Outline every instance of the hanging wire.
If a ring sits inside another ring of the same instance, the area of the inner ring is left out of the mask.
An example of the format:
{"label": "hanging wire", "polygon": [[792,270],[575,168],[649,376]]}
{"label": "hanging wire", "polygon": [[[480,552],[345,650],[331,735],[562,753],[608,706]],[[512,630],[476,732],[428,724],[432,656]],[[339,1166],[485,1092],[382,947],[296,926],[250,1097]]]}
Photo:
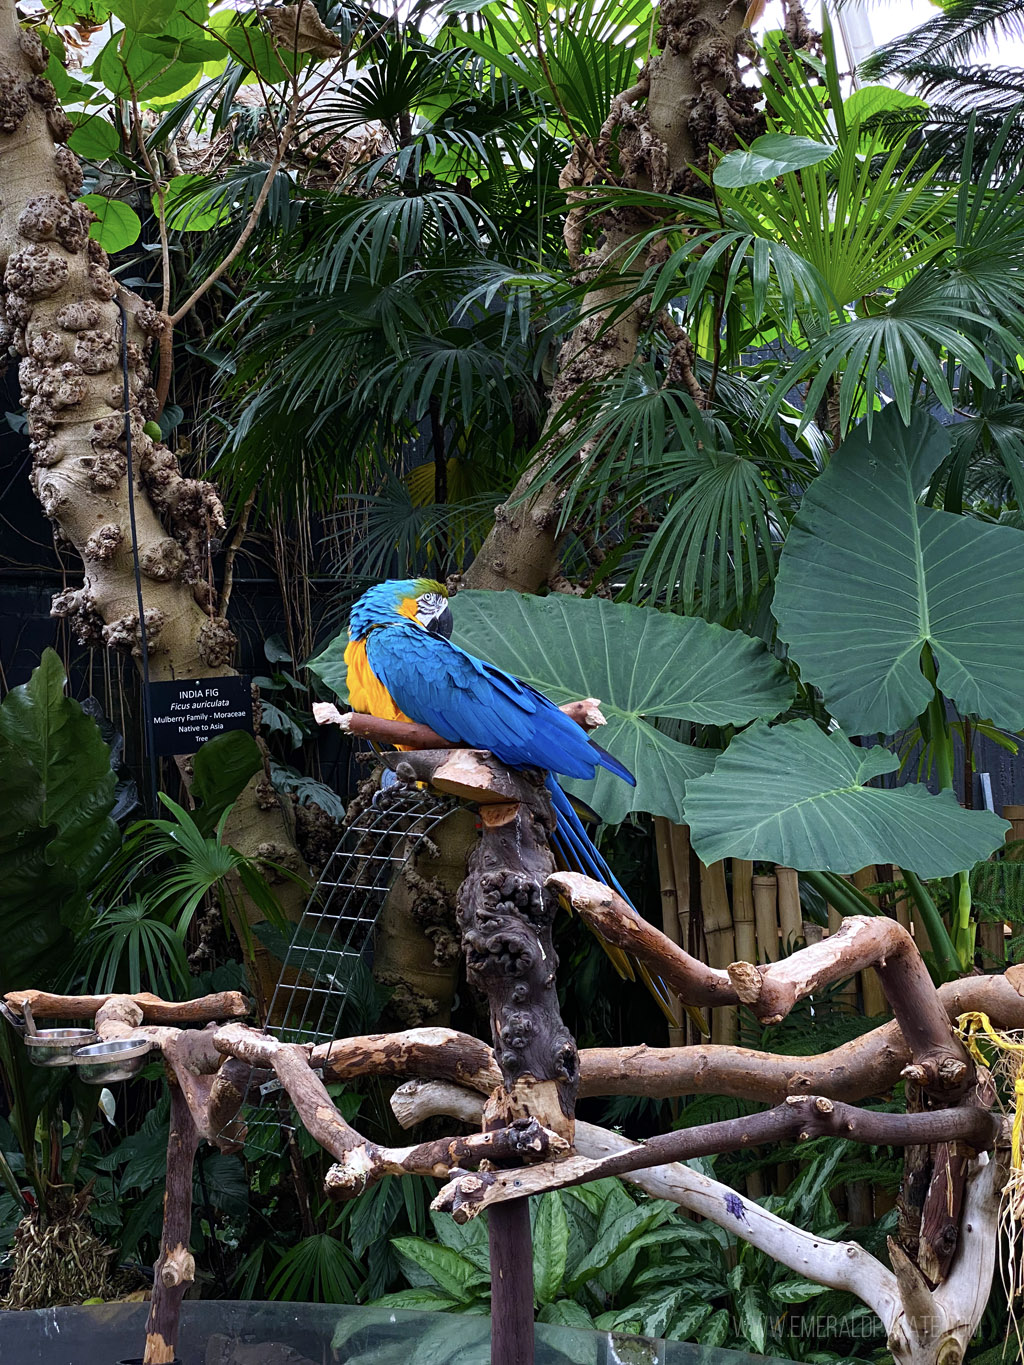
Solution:
{"label": "hanging wire", "polygon": [[148,643],[143,601],[135,506],[135,485],[130,416],[130,387],[128,361],[127,315],[119,292],[116,301],[121,317],[121,350],[124,435],[127,470],[130,531],[138,614],[142,671],[143,679],[142,700],[147,752],[145,759],[148,776],[151,815],[156,815],[159,809],[157,767],[150,681]]}

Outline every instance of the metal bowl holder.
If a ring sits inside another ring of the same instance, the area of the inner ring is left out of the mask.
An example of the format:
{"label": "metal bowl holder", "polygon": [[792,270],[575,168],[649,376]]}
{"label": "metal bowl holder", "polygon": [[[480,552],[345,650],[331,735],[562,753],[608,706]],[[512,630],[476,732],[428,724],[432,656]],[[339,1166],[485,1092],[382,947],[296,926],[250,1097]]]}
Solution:
{"label": "metal bowl holder", "polygon": [[154,1047],[152,1041],[146,1038],[124,1039],[101,1042],[95,1030],[86,1028],[36,1029],[28,1001],[22,1004],[23,1020],[0,999],[0,1013],[22,1037],[31,1064],[45,1068],[78,1067],[82,1080],[89,1084],[100,1085],[133,1077],[143,1068],[146,1054]]}

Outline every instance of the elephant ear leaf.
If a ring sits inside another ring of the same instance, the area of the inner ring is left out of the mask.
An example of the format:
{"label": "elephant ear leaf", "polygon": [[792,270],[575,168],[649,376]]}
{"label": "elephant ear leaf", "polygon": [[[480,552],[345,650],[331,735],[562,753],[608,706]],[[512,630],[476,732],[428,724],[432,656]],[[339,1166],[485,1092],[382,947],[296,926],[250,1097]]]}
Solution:
{"label": "elephant ear leaf", "polygon": [[756,723],[734,738],[712,772],[688,784],[684,804],[694,849],[706,865],[726,857],[769,861],[801,870],[849,873],[876,863],[892,863],[926,878],[947,876],[984,860],[1003,843],[1008,824],[991,812],[961,810],[951,790],[933,795],[921,784],[882,789],[864,784],[899,767],[898,758],[884,747],[859,748],[838,731],[826,735],[810,719],[773,727]]}
{"label": "elephant ear leaf", "polygon": [[47,649],[28,683],[12,689],[0,706],[0,758],[6,778],[0,790],[0,926],[4,946],[0,984],[4,989],[52,982],[70,953],[73,936],[89,915],[87,889],[120,843],[120,831],[110,816],[115,800],[116,777],[110,762],[110,753],[95,722],[76,701],[64,695],[64,670],[56,653]]}
{"label": "elephant ear leaf", "polygon": [[462,591],[452,600],[455,644],[531,684],[557,704],[586,697],[597,697],[608,722],[596,737],[601,746],[627,766],[637,779],[635,789],[603,769],[593,782],[563,782],[566,789],[579,796],[606,821],[616,823],[635,810],[682,820],[682,795],[687,782],[712,768],[717,751],[681,743],[654,726],[661,719],[725,726],[777,715],[791,704],[794,689],[783,668],[760,641],[697,618],[680,617],[650,609],[561,594],[541,598],[509,592]]}
{"label": "elephant ear leaf", "polygon": [[239,796],[249,781],[263,767],[263,759],[255,738],[245,731],[229,731],[203,743],[194,756],[192,794],[199,806],[194,813],[195,822],[204,835],[212,835],[222,814]]}
{"label": "elephant ear leaf", "polygon": [[947,431],[925,413],[915,411],[907,425],[892,404],[875,417],[870,435],[866,422],[855,428],[805,495],[782,552],[773,608],[783,638],[805,681],[820,687],[830,712],[849,734],[892,733],[910,724],[925,711],[933,691],[921,668],[922,650],[928,645],[936,663],[938,688],[965,714],[976,715],[1013,731],[1024,725],[1024,612],[1024,532],[920,505],[917,499],[951,449]]}

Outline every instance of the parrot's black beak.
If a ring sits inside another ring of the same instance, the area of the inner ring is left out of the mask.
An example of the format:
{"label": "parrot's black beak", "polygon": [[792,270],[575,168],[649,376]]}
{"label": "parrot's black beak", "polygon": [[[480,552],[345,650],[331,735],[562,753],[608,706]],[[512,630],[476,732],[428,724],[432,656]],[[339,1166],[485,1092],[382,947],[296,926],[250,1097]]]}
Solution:
{"label": "parrot's black beak", "polygon": [[430,618],[426,625],[427,632],[432,634],[441,636],[449,640],[453,632],[453,617],[447,604],[443,610]]}

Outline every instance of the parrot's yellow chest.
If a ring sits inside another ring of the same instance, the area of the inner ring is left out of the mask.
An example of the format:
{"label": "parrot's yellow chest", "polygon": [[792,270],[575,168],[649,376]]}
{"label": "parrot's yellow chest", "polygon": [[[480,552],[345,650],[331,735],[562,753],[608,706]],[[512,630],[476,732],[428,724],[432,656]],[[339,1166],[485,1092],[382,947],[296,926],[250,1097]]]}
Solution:
{"label": "parrot's yellow chest", "polygon": [[350,706],[352,710],[387,720],[409,721],[409,717],[398,708],[387,689],[375,676],[369,666],[364,639],[349,642],[344,655],[347,671],[347,682]]}

